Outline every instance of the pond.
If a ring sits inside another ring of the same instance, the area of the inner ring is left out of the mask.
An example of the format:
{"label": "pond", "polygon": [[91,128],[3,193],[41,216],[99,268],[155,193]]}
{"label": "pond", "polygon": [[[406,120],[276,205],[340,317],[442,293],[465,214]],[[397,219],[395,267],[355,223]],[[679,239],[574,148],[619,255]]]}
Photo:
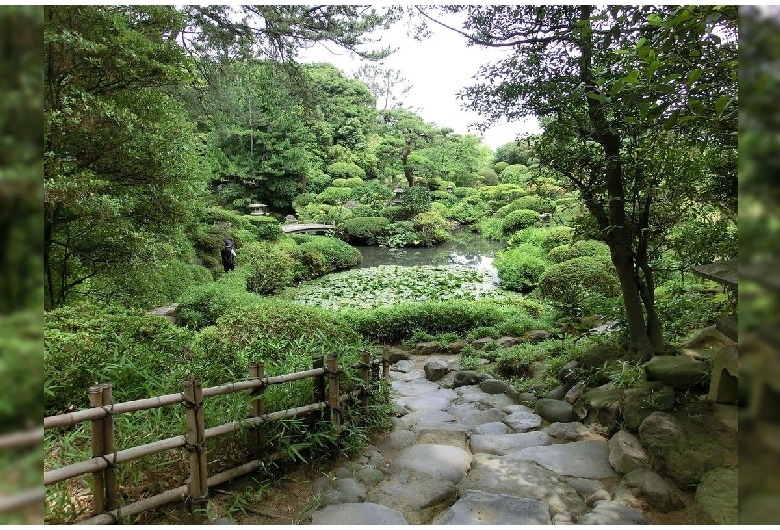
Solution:
{"label": "pond", "polygon": [[382,248],[374,246],[357,246],[363,257],[363,261],[357,268],[369,268],[383,265],[420,266],[430,265],[437,266],[454,264],[481,271],[487,272],[498,282],[497,272],[493,263],[497,251],[502,250],[506,244],[488,240],[466,229],[458,229],[453,232],[451,240],[432,247],[411,247],[398,249]]}

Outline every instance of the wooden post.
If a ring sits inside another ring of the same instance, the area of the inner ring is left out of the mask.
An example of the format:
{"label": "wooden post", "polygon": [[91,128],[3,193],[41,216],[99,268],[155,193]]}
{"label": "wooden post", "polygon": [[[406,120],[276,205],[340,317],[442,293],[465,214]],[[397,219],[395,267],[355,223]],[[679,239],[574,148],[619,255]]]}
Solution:
{"label": "wooden post", "polygon": [[367,351],[361,351],[362,359],[362,376],[363,382],[362,397],[363,405],[367,406],[369,402],[370,394],[371,370],[371,364],[370,353]]}
{"label": "wooden post", "polygon": [[[93,515],[97,515],[105,511],[105,489],[104,470],[93,472]],[[104,454],[103,418],[91,421],[91,448],[93,457],[98,457]],[[89,387],[88,392],[91,407],[101,407],[103,387],[98,385]]]}
{"label": "wooden post", "polygon": [[[314,403],[321,403],[325,401],[325,382],[326,374],[324,373],[321,375],[313,377],[313,395]],[[313,430],[318,422],[322,419],[323,413],[320,409],[320,411],[315,411],[310,414],[310,426]],[[313,358],[313,369],[319,369],[324,368],[324,357],[320,355]]]}
{"label": "wooden post", "polygon": [[186,447],[189,452],[190,474],[189,494],[192,507],[203,507],[208,495],[205,445],[205,427],[202,406],[203,402],[201,379],[184,380],[184,392],[187,426]]}
{"label": "wooden post", "polygon": [[385,383],[389,385],[390,383],[390,362],[389,351],[383,351],[383,363],[382,361],[383,368],[383,378]]}
{"label": "wooden post", "polygon": [[340,426],[339,388],[339,376],[338,357],[336,353],[328,354],[327,363],[327,369],[329,381],[328,403],[331,413],[331,420],[337,433]]}
{"label": "wooden post", "polygon": [[[118,489],[116,471],[115,467],[112,465],[105,469],[105,511],[115,510],[118,506]],[[113,414],[109,414],[102,420],[103,424],[104,455],[111,455],[116,453]],[[101,385],[102,391],[101,397],[103,407],[113,407],[112,383],[104,383]]]}
{"label": "wooden post", "polygon": [[[260,417],[265,414],[264,401],[265,384],[250,393],[251,405],[251,417]],[[254,427],[255,437],[255,455],[259,459],[264,450],[265,441],[263,429],[259,426]],[[250,363],[249,372],[250,378],[262,380],[265,378],[264,369],[264,362]]]}

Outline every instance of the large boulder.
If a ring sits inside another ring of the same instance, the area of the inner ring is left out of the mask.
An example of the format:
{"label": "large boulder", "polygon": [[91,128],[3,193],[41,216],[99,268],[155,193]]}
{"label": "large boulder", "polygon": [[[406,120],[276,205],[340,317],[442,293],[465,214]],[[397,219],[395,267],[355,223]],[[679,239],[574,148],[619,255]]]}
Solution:
{"label": "large boulder", "polygon": [[724,464],[724,450],[713,442],[702,440],[693,440],[689,437],[681,423],[668,413],[656,411],[649,415],[641,424],[639,430],[640,440],[650,456],[653,468],[657,472],[672,479],[680,486],[684,488],[695,487],[705,473]]}
{"label": "large boulder", "polygon": [[455,372],[453,382],[452,388],[456,388],[464,386],[476,385],[489,378],[488,374],[478,372],[470,370]]}
{"label": "large boulder", "polygon": [[406,351],[396,347],[390,346],[385,346],[383,349],[383,354],[388,354],[390,363],[393,364],[401,360],[407,360],[411,357],[410,353]]}
{"label": "large boulder", "polygon": [[439,351],[440,347],[440,343],[436,341],[430,341],[426,342],[420,342],[415,345],[415,350],[418,354],[423,355],[428,355],[433,354]]}
{"label": "large boulder", "polygon": [[431,361],[424,364],[424,369],[425,375],[427,380],[432,381],[437,381],[449,372],[449,369],[441,363],[435,361]]}
{"label": "large boulder", "polygon": [[622,406],[624,390],[610,383],[584,392],[581,398],[574,404],[573,411],[576,417],[586,424],[592,424],[597,423],[611,430],[615,427],[622,417]]}
{"label": "large boulder", "polygon": [[653,358],[646,364],[645,369],[648,380],[653,381],[660,381],[680,391],[693,390],[704,390],[709,383],[710,367],[708,363],[697,360],[687,355],[680,355],[676,356],[657,356]]}
{"label": "large boulder", "polygon": [[550,423],[560,422],[561,423],[567,423],[573,421],[575,418],[572,409],[572,405],[565,401],[561,401],[556,399],[550,399],[544,398],[537,401],[535,409],[537,414]]}
{"label": "large boulder", "polygon": [[627,473],[617,488],[614,500],[630,506],[639,506],[638,500],[643,501],[656,510],[666,513],[686,508],[676,491],[668,482],[655,472],[647,469],[637,469]]}
{"label": "large boulder", "polygon": [[611,466],[619,473],[624,474],[639,468],[649,468],[651,464],[650,459],[648,455],[637,438],[625,430],[620,430],[609,441],[609,461]]}
{"label": "large boulder", "polygon": [[718,468],[705,473],[702,477],[701,482],[696,491],[695,500],[697,524],[707,524],[734,525],[738,524],[738,470],[734,468]]}
{"label": "large boulder", "polygon": [[555,377],[563,384],[570,387],[576,383],[578,379],[580,364],[578,361],[574,360],[568,363],[561,368]]}
{"label": "large boulder", "polygon": [[659,381],[647,381],[635,387],[626,389],[623,398],[623,418],[626,429],[632,432],[637,432],[642,421],[654,411],[670,412],[675,404],[675,394],[673,388]]}

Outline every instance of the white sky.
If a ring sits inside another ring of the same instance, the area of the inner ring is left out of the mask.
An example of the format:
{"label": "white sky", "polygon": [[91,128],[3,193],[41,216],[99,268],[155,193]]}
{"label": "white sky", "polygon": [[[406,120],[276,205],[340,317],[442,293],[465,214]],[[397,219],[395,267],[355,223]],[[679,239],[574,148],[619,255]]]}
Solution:
{"label": "white sky", "polygon": [[[406,24],[401,22],[389,30],[382,33],[377,48],[388,45],[399,50],[383,61],[384,67],[399,70],[412,88],[403,99],[404,106],[413,110],[425,120],[441,127],[449,127],[459,134],[471,133],[482,137],[484,143],[494,150],[501,145],[515,140],[518,135],[541,133],[537,120],[530,120],[526,122],[498,123],[481,134],[468,125],[481,121],[480,115],[464,109],[456,94],[465,87],[474,83],[473,77],[482,64],[494,62],[508,52],[503,49],[487,49],[475,46],[467,47],[465,38],[440,26],[431,25],[432,35],[421,43],[406,35]],[[298,58],[301,62],[330,62],[349,77],[360,67],[362,61],[346,52],[340,52],[331,46],[329,50],[319,45],[311,49],[301,51]]]}

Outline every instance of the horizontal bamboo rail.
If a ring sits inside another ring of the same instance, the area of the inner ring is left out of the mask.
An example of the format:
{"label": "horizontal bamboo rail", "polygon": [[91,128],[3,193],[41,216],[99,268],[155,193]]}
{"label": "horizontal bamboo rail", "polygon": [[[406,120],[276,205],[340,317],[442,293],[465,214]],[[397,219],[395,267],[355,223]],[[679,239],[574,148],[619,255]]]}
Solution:
{"label": "horizontal bamboo rail", "polygon": [[[206,478],[204,443],[208,439],[271,422],[330,409],[332,420],[338,422],[339,403],[351,398],[366,397],[366,388],[343,394],[338,393],[338,377],[340,373],[335,355],[331,355],[326,369],[321,361],[314,369],[272,377],[263,377],[262,363],[256,363],[250,369],[250,380],[201,389],[199,380],[185,381],[184,392],[120,403],[111,402],[111,384],[90,387],[92,406],[88,409],[44,418],[44,429],[68,427],[87,421],[93,422],[92,438],[93,458],[43,473],[45,487],[88,473],[93,473],[95,511],[103,512],[77,524],[107,524],[115,522],[122,516],[133,515],[188,496],[193,503],[203,502],[208,495],[207,488],[258,469],[266,463],[288,455],[282,451]],[[205,398],[249,390],[252,397],[269,386],[310,378],[322,382],[327,376],[330,380],[330,396],[324,401],[280,411],[256,415],[207,429],[203,427],[201,407]],[[187,448],[190,453],[190,476],[188,484],[121,507],[116,507],[115,465],[181,447]],[[187,407],[188,433],[119,451],[113,448],[113,415],[159,408],[182,403]],[[389,382],[389,361],[387,355],[382,358],[352,365],[363,370],[363,382],[369,381],[368,369],[382,365],[384,382]],[[0,437],[0,444],[17,444],[33,439],[33,433],[26,433],[24,438]],[[24,493],[27,503],[45,498],[44,489]],[[34,431],[36,441],[43,441],[43,429]]]}
{"label": "horizontal bamboo rail", "polygon": [[[45,497],[45,491],[43,487],[36,487],[11,494],[7,496],[0,496],[0,513],[7,513],[28,506],[41,503]],[[43,444],[44,428],[37,428],[27,431],[23,431],[0,435],[0,451],[21,448],[33,448]]]}

